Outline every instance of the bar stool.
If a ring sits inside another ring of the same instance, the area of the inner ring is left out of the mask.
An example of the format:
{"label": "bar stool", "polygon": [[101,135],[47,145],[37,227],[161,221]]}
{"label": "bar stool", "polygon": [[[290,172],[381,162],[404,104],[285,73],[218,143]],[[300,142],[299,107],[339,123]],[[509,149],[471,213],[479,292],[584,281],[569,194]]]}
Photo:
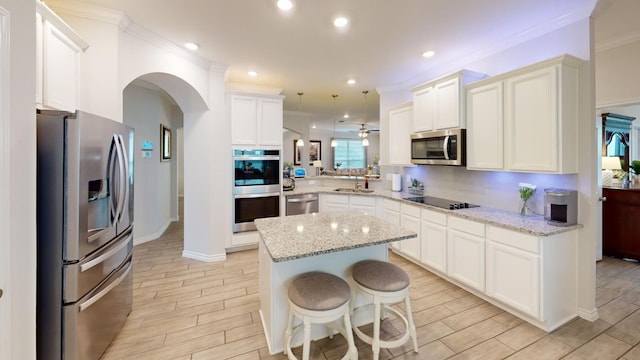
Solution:
{"label": "bar stool", "polygon": [[[409,293],[409,278],[406,272],[397,265],[377,260],[364,260],[354,265],[352,269],[352,275],[356,288],[352,295],[352,319],[357,319],[358,312],[369,311],[373,305],[373,319],[374,323],[373,338],[367,335],[354,325],[353,329],[357,337],[366,343],[372,345],[373,359],[378,360],[380,348],[392,348],[401,346],[406,343],[408,339],[412,337],[414,352],[418,352],[416,332],[411,311]],[[387,341],[380,339],[380,321],[385,315],[385,311],[404,321],[405,331],[399,339]],[[354,309],[358,295],[363,295],[373,299],[373,303],[358,307]],[[405,315],[389,306],[402,301],[405,305]]]}
{"label": "bar stool", "polygon": [[[304,329],[303,352],[303,360],[308,360],[310,351],[311,324],[325,324],[329,329],[329,338],[333,338],[334,331],[341,333],[348,342],[348,350],[342,359],[356,360],[358,356],[351,327],[350,316],[350,301],[351,291],[347,282],[338,276],[322,272],[310,272],[302,274],[292,281],[288,289],[288,297],[290,310],[284,342],[284,354],[291,360],[297,360],[291,350],[291,341],[299,330]],[[303,322],[293,328],[294,316]],[[336,323],[340,318],[344,319],[342,326]]]}

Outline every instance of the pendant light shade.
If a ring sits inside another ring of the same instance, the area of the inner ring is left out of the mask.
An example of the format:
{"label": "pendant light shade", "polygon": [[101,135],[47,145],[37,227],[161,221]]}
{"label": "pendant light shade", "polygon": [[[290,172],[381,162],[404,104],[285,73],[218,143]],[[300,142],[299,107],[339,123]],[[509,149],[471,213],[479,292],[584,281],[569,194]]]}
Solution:
{"label": "pendant light shade", "polygon": [[[296,146],[298,147],[302,147],[304,146],[304,142],[301,136],[296,142]],[[299,111],[301,111],[301,99],[303,94],[302,92],[298,92],[297,94],[299,97]],[[301,121],[302,123],[302,120]]]}
{"label": "pendant light shade", "polygon": [[363,90],[365,91],[362,91],[364,99],[363,104],[363,124],[361,129],[359,133],[359,135],[362,139],[362,146],[366,147],[369,146],[369,140],[367,139],[366,120],[366,107],[367,101],[366,97],[368,93],[368,90]]}
{"label": "pendant light shade", "polygon": [[335,137],[336,116],[336,98],[338,97],[337,93],[332,95],[333,99],[333,109],[334,113],[333,132],[333,138],[331,142],[331,147],[337,147],[337,141]]}

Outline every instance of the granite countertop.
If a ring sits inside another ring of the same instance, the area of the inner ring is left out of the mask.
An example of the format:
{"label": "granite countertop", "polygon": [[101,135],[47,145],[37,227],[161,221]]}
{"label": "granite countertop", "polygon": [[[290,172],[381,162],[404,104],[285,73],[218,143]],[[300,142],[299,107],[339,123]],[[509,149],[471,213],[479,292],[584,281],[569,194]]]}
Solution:
{"label": "granite countertop", "polygon": [[416,233],[393,225],[389,223],[359,211],[347,211],[343,212],[319,213],[257,219],[254,222],[261,237],[274,262],[278,262],[363,247],[417,237]]}
{"label": "granite countertop", "polygon": [[282,193],[284,196],[313,193],[320,193],[363,196],[373,196],[386,198],[435,211],[503,228],[537,236],[548,236],[580,228],[583,226],[579,224],[568,226],[556,226],[547,224],[543,216],[537,215],[528,215],[523,217],[518,213],[480,206],[480,207],[454,210],[444,209],[428,205],[405,200],[403,198],[413,197],[417,196],[404,192],[393,192],[389,190],[375,190],[371,193],[357,192],[343,192],[335,191],[336,187],[319,187],[310,186]]}

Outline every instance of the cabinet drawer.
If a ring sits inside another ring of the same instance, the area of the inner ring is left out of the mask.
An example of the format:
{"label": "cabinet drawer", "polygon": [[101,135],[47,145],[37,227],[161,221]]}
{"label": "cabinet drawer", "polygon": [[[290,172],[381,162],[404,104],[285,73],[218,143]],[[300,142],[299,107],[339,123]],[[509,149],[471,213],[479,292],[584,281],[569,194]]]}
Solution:
{"label": "cabinet drawer", "polygon": [[406,204],[401,204],[401,214],[406,215],[420,219],[421,213],[420,214],[421,209],[419,207]]}
{"label": "cabinet drawer", "polygon": [[337,195],[327,194],[325,198],[326,202],[329,203],[345,204],[348,205],[349,203],[349,196],[341,195]]}
{"label": "cabinet drawer", "polygon": [[386,209],[398,212],[400,211],[400,203],[396,201],[387,199],[384,199],[383,206]]}
{"label": "cabinet drawer", "polygon": [[349,201],[351,205],[362,206],[366,206],[375,207],[376,205],[376,198],[374,197],[368,196],[354,195],[349,197]]}
{"label": "cabinet drawer", "polygon": [[485,224],[465,219],[454,216],[450,216],[448,220],[449,224],[449,228],[481,237],[485,238]]}
{"label": "cabinet drawer", "polygon": [[422,209],[421,214],[421,219],[423,220],[432,222],[441,225],[446,226],[447,222],[447,216],[446,214],[426,209]]}
{"label": "cabinet drawer", "polygon": [[537,237],[505,229],[492,226],[488,226],[487,231],[487,238],[492,241],[523,250],[537,254],[541,253],[540,252],[539,240]]}

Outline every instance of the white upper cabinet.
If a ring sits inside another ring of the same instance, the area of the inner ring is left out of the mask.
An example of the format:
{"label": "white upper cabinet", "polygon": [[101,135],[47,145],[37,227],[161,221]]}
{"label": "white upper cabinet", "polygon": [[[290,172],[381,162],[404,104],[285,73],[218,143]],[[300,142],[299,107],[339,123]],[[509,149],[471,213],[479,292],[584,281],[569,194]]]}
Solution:
{"label": "white upper cabinet", "polygon": [[465,119],[465,98],[464,85],[471,82],[484,78],[486,75],[466,70],[462,70],[453,74],[431,81],[411,89],[413,93],[414,114],[413,115],[413,132],[436,130],[451,128],[466,128]]}
{"label": "white upper cabinet", "polygon": [[266,146],[282,146],[283,106],[283,97],[278,95],[262,95],[234,92],[229,92],[229,108],[232,133],[232,144],[237,145]]}
{"label": "white upper cabinet", "polygon": [[389,143],[389,165],[411,165],[411,143],[410,134],[412,133],[413,117],[413,108],[410,102],[390,109],[389,116],[389,125],[388,129]]}
{"label": "white upper cabinet", "polygon": [[78,91],[80,54],[89,46],[80,37],[51,10],[43,3],[36,1],[36,102],[37,108],[75,111],[78,107]]}
{"label": "white upper cabinet", "polygon": [[500,170],[504,168],[503,155],[504,151],[503,142],[504,105],[503,96],[503,82],[495,82],[472,88],[467,91],[467,169],[481,169],[485,170],[489,169]]}
{"label": "white upper cabinet", "polygon": [[577,123],[578,73],[582,60],[565,55],[467,86],[467,103],[469,128],[467,132],[467,156],[469,169],[494,169],[513,171],[568,174],[577,173]]}

